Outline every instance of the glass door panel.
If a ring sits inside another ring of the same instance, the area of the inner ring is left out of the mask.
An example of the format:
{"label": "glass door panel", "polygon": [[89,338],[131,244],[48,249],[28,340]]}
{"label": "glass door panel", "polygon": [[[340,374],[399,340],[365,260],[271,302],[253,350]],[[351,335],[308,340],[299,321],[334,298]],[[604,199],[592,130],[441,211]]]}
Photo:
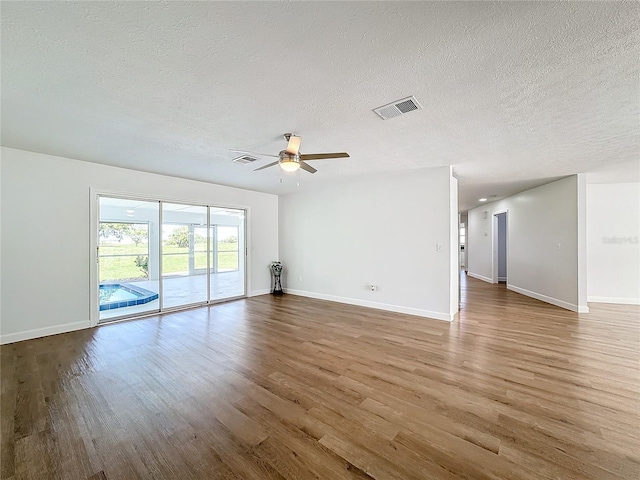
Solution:
{"label": "glass door panel", "polygon": [[237,209],[226,209],[210,207],[211,240],[209,256],[210,268],[210,297],[212,301],[243,296],[245,295],[245,211]]}
{"label": "glass door panel", "polygon": [[206,274],[206,272],[208,261],[207,253],[209,240],[208,239],[206,226],[194,226],[194,272],[201,274]]}
{"label": "glass door panel", "polygon": [[159,203],[100,196],[99,203],[98,257],[99,299],[99,322],[151,312],[159,311],[159,266],[157,252],[159,225]]}
{"label": "glass door panel", "polygon": [[207,302],[207,294],[206,258],[203,265],[202,255],[206,256],[208,239],[206,235],[207,231],[207,207],[172,203],[162,203],[162,309]]}

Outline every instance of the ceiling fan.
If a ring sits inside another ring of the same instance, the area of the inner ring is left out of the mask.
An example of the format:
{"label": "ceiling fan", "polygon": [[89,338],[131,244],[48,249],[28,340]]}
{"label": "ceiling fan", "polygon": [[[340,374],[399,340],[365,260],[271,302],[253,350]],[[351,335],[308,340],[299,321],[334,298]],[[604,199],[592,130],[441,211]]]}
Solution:
{"label": "ceiling fan", "polygon": [[318,171],[306,162],[313,160],[340,158],[347,158],[351,156],[346,152],[328,153],[304,154],[299,152],[301,137],[285,132],[284,137],[288,143],[285,150],[280,151],[278,155],[265,154],[232,149],[229,151],[253,155],[257,155],[278,158],[278,160],[274,162],[255,169],[254,171],[262,170],[279,164],[282,170],[289,172],[294,172],[300,168],[312,174]]}

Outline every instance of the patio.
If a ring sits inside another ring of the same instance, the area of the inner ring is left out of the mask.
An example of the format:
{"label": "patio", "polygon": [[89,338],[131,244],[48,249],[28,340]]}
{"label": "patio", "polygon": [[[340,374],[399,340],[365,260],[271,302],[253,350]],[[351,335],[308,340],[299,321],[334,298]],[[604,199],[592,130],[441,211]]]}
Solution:
{"label": "patio", "polygon": [[[175,307],[207,303],[207,279],[206,274],[195,275],[173,276],[163,278],[163,289],[164,293],[163,308],[170,309]],[[238,297],[245,296],[244,272],[233,271],[210,274],[211,298],[212,302]],[[159,299],[142,305],[100,311],[100,323],[113,319],[150,312],[158,311],[160,307]],[[146,280],[127,282],[132,285],[139,286],[153,292],[159,292],[159,282]]]}

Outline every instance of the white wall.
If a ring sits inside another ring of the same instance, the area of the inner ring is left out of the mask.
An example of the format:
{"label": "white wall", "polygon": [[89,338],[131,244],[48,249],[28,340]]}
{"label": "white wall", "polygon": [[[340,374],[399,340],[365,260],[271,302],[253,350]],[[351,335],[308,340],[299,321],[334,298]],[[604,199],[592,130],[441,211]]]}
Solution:
{"label": "white wall", "polygon": [[597,302],[631,304],[640,304],[640,183],[624,183],[620,184],[587,184],[587,228],[588,278],[587,289],[589,302]]}
{"label": "white wall", "polygon": [[469,211],[468,240],[468,252],[467,257],[469,276],[491,282],[493,273],[493,244],[492,217],[495,212],[508,210],[507,259],[507,288],[526,295],[575,311],[588,312],[585,295],[583,299],[579,293],[579,265],[581,272],[586,261],[586,250],[579,247],[579,232],[582,225],[579,219],[579,191],[584,182],[584,176],[572,176],[518,194],[499,201],[483,205]]}
{"label": "white wall", "polygon": [[249,252],[248,276],[248,295],[268,293],[270,284],[268,265],[278,257],[278,196],[199,182],[111,167],[3,147],[0,152],[2,156],[1,171],[2,288],[0,342],[6,343],[90,326],[90,303],[95,267],[95,244],[96,212],[89,207],[95,192],[140,196],[148,198],[247,208]]}
{"label": "white wall", "polygon": [[2,266],[2,169],[2,160],[3,156],[0,151],[0,344],[1,342],[1,337],[2,315],[2,294],[1,283],[2,277],[1,272],[3,271]]}
{"label": "white wall", "polygon": [[[404,174],[369,177],[306,192],[280,196],[280,258],[284,266],[283,281],[285,292],[446,320],[451,320],[457,309],[457,202],[457,184],[448,166]],[[377,285],[377,291],[370,291],[369,284]],[[442,246],[441,253],[436,250],[437,244]]]}

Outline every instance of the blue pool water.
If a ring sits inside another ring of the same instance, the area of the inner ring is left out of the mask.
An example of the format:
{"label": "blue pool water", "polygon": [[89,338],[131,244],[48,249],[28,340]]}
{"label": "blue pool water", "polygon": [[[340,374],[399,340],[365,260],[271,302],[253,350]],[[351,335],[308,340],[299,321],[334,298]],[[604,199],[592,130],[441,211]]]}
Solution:
{"label": "blue pool water", "polygon": [[152,301],[158,299],[158,294],[140,287],[125,283],[107,283],[99,285],[99,295],[100,311],[126,307],[144,304]]}

